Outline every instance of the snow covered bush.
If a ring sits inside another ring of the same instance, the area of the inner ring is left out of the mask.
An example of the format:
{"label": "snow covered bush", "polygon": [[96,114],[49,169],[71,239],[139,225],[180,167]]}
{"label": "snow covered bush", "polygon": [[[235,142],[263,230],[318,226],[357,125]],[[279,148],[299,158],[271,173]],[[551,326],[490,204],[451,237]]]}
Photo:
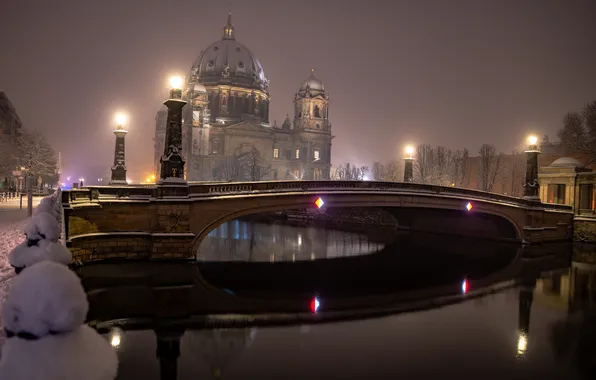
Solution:
{"label": "snow covered bush", "polygon": [[14,279],[1,311],[7,337],[0,356],[0,379],[55,380],[112,380],[117,376],[118,360],[108,341],[84,323],[88,310],[88,302],[80,280],[75,274],[66,267],[49,261],[44,261],[30,267]]}
{"label": "snow covered bush", "polygon": [[72,260],[72,253],[59,241],[60,235],[60,225],[53,216],[47,213],[39,213],[31,218],[26,225],[25,230],[26,240],[12,249],[8,255],[8,259],[10,264],[15,270],[17,274],[27,267],[39,262],[46,260],[53,261],[67,266]]}
{"label": "snow covered bush", "polygon": [[40,213],[47,213],[51,215],[60,223],[61,221],[61,209],[56,199],[51,197],[46,197],[42,198],[39,205],[35,209],[33,213],[36,215]]}

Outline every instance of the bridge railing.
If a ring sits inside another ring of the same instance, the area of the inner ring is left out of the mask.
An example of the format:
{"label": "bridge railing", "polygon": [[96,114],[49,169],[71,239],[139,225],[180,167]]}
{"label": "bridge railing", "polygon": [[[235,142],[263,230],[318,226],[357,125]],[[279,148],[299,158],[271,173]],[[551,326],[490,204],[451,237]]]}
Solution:
{"label": "bridge railing", "polygon": [[[311,181],[296,181],[289,181],[229,182],[190,182],[189,187],[189,196],[193,198],[235,194],[276,193],[303,191],[342,190],[347,191],[364,191],[411,192],[449,196],[465,197],[532,207],[536,206],[536,202],[516,197],[476,190],[426,184],[395,182],[371,181],[337,181],[333,180]],[[72,204],[114,199],[127,199],[148,200],[156,195],[156,185],[106,186],[93,186],[63,192],[63,201]],[[571,212],[573,207],[565,205],[548,204],[548,209]]]}
{"label": "bridge railing", "polygon": [[[401,192],[419,192],[437,194],[449,196],[462,196],[527,206],[535,206],[536,202],[520,198],[477,190],[437,185],[413,183],[373,181],[338,181],[334,180],[312,181],[299,181],[276,181],[213,183],[199,183],[191,184],[190,196],[205,196],[222,194],[297,191],[336,190],[379,190]],[[563,211],[572,211],[572,206],[549,204],[548,208]]]}

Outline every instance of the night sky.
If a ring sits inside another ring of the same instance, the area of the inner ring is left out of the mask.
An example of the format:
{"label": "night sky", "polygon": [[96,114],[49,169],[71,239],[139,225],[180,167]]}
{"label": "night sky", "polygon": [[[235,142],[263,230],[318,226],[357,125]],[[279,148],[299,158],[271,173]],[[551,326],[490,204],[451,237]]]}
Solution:
{"label": "night sky", "polygon": [[360,164],[400,157],[405,143],[441,144],[453,148],[467,147],[475,154],[482,143],[493,143],[505,153],[519,147],[528,131],[555,136],[565,112],[580,109],[586,102],[596,99],[596,47],[596,0],[442,0],[380,1],[180,0],[3,0],[0,9],[0,90],[6,91],[27,129],[44,131],[57,150],[61,151],[66,172],[83,177],[87,166],[111,166],[113,159],[113,114],[121,109],[131,114],[127,145],[127,163],[130,178],[139,182],[153,167],[154,116],[167,94],[167,77],[172,74],[185,75],[201,50],[220,38],[228,11],[232,12],[237,39],[253,51],[271,82],[271,119],[280,122],[292,111],[292,97],[312,67],[330,92],[334,165],[349,161]]}

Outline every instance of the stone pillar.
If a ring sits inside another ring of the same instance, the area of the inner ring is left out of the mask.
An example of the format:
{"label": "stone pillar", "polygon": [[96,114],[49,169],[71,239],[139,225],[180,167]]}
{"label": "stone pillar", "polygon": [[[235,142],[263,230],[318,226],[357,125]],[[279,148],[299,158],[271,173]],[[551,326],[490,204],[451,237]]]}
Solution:
{"label": "stone pillar", "polygon": [[413,181],[413,157],[405,157],[404,160],[404,182],[408,183],[412,183]]}
{"label": "stone pillar", "polygon": [[181,99],[182,90],[174,88],[170,90],[170,98],[164,102],[168,110],[167,114],[166,131],[164,153],[160,161],[161,166],[160,175],[161,182],[165,181],[184,182],[184,161],[181,155],[182,145],[182,110],[187,102]]}
{"label": "stone pillar", "polygon": [[177,362],[180,355],[180,340],[185,331],[166,331],[156,330],[155,332],[157,339],[156,357],[158,358],[160,365],[160,380],[177,380]]}
{"label": "stone pillar", "polygon": [[114,132],[116,137],[115,144],[114,161],[113,165],[111,169],[111,179],[109,183],[111,185],[127,185],[126,176],[125,153],[125,138],[127,131],[123,129],[122,125],[119,125]]}
{"label": "stone pillar", "polygon": [[540,202],[539,192],[538,171],[538,156],[540,152],[538,148],[536,141],[531,141],[530,144],[525,152],[526,156],[526,174],[524,188],[524,199]]}

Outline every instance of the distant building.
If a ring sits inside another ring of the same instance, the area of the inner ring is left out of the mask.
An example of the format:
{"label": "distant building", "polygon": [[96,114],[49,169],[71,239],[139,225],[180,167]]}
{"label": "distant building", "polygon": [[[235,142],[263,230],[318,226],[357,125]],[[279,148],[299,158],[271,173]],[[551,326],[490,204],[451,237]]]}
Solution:
{"label": "distant building", "polygon": [[21,120],[18,115],[15,108],[5,93],[0,91],[0,133],[6,136],[16,139],[22,131],[22,124]]}
{"label": "distant building", "polygon": [[[221,39],[215,42],[202,51],[193,65],[187,78],[184,96],[188,102],[183,115],[183,155],[186,161],[186,179],[192,181],[226,180],[313,179],[326,179],[330,178],[331,156],[331,124],[329,120],[329,94],[320,80],[315,77],[314,72],[302,83],[294,97],[294,118],[287,117],[280,127],[275,123],[270,126],[269,113],[270,105],[269,82],[259,61],[249,49],[237,41],[230,14]],[[159,172],[159,158],[164,152],[165,130],[167,111],[161,110],[156,115],[155,149],[156,174]]]}
{"label": "distant building", "polygon": [[[16,144],[17,140],[23,129],[22,122],[18,115],[14,106],[5,93],[0,91],[0,131],[2,142],[9,145]],[[5,190],[16,190],[22,188],[22,175],[18,168],[18,162],[11,156],[10,152],[0,152],[0,168],[2,172],[0,175],[0,186]],[[8,146],[2,146],[0,149],[6,150]]]}

